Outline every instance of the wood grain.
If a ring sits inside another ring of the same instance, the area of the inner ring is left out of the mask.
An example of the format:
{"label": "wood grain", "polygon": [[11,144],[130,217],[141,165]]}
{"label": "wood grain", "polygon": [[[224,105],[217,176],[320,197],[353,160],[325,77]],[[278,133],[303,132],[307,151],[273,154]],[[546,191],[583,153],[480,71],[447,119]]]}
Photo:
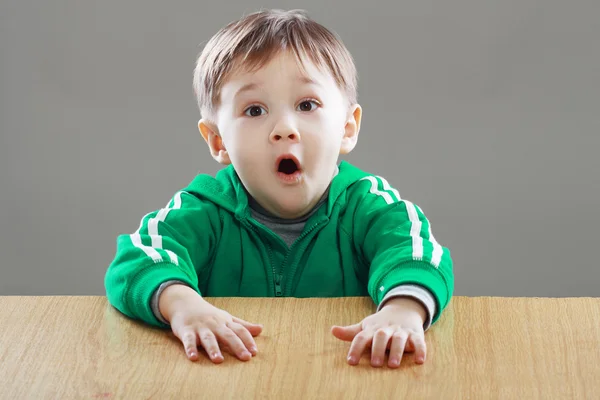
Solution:
{"label": "wood grain", "polygon": [[224,364],[214,365],[206,358],[194,363],[187,359],[179,342],[170,332],[146,326],[123,316],[108,304],[105,297],[0,297],[0,396],[4,399],[47,399],[284,398],[333,398],[500,399],[595,399],[600,397],[600,298],[528,298],[454,297],[442,317],[426,334],[428,357],[424,365],[413,364],[412,355],[405,356],[399,369],[372,368],[366,354],[358,366],[347,366],[345,359],[350,343],[338,341],[330,333],[330,326],[356,323],[375,310],[369,298],[301,299],[214,298],[209,301],[239,317],[265,325],[263,334],[256,338],[260,353],[247,363],[226,355]]}

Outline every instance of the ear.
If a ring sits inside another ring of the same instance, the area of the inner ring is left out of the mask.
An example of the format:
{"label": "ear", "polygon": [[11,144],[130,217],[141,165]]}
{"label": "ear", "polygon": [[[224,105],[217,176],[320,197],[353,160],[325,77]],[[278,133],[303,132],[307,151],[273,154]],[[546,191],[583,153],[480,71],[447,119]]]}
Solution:
{"label": "ear", "polygon": [[202,119],[198,123],[198,128],[202,136],[206,142],[213,158],[218,162],[226,165],[231,164],[231,160],[220,135],[218,131],[218,127],[210,121]]}
{"label": "ear", "polygon": [[359,104],[355,104],[351,106],[348,112],[348,117],[344,129],[344,136],[343,136],[340,148],[340,154],[347,154],[351,152],[356,145],[360,128],[361,121],[362,115],[362,109]]}

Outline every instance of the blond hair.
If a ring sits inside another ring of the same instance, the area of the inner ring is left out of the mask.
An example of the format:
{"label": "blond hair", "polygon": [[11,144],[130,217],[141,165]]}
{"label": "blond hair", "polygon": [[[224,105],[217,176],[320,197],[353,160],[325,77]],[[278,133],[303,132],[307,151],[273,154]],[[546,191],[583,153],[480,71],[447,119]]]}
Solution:
{"label": "blond hair", "polygon": [[213,119],[220,102],[220,91],[229,74],[236,68],[244,68],[250,72],[261,67],[283,50],[291,50],[303,70],[304,60],[308,59],[318,67],[327,71],[332,75],[341,91],[345,94],[350,105],[357,102],[357,81],[356,70],[352,56],[337,35],[318,23],[310,19],[303,10],[262,10],[248,15],[225,26],[210,39],[197,59],[193,82],[194,90],[200,112],[206,118]]}

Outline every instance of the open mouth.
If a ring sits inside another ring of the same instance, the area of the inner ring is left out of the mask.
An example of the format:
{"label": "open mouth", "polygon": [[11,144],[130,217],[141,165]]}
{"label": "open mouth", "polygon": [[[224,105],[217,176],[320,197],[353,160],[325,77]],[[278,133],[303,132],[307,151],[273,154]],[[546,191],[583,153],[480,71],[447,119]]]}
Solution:
{"label": "open mouth", "polygon": [[294,173],[299,170],[299,169],[296,163],[293,159],[285,158],[280,161],[278,168],[278,172],[281,172],[289,175]]}
{"label": "open mouth", "polygon": [[299,162],[293,155],[284,155],[277,159],[276,168],[277,172],[289,176],[291,176],[301,172],[301,167]]}

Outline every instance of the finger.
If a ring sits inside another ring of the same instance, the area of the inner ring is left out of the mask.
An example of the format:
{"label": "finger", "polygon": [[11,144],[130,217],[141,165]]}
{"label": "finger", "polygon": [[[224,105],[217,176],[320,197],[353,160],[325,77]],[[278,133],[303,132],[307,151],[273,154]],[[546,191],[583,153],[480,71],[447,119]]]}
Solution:
{"label": "finger", "polygon": [[373,332],[369,331],[363,330],[355,336],[353,341],[352,341],[348,355],[348,363],[352,365],[357,365],[359,362],[361,357],[364,352],[366,347],[371,345],[373,338]]}
{"label": "finger", "polygon": [[178,331],[173,333],[178,337],[182,343],[184,347],[185,352],[187,356],[190,360],[194,361],[198,360],[197,336],[194,330],[188,329],[181,333]]}
{"label": "finger", "polygon": [[222,326],[215,332],[219,340],[230,348],[233,355],[234,355],[239,359],[243,361],[247,361],[252,358],[252,354],[248,351],[246,347],[238,335],[232,330],[226,326]]}
{"label": "finger", "polygon": [[246,327],[238,323],[232,322],[227,324],[228,327],[241,339],[243,343],[246,348],[253,356],[256,355],[258,350],[255,342],[251,334]]}
{"label": "finger", "polygon": [[385,356],[385,352],[389,341],[393,333],[392,329],[388,328],[381,328],[376,331],[374,335],[371,350],[371,365],[375,367],[379,367],[383,366]]}
{"label": "finger", "polygon": [[391,368],[395,368],[400,365],[408,337],[407,333],[403,331],[398,331],[393,333],[392,338],[392,343],[390,349],[388,365]]}
{"label": "finger", "polygon": [[415,351],[414,346],[414,345],[410,339],[410,335],[409,337],[409,340],[407,340],[406,346],[404,350],[405,353],[412,353]]}
{"label": "finger", "polygon": [[216,337],[212,331],[208,329],[204,328],[199,330],[198,335],[202,346],[207,353],[209,357],[213,363],[220,363],[224,361],[224,358],[219,348],[219,345]]}
{"label": "finger", "polygon": [[358,323],[353,325],[343,327],[339,326],[333,326],[331,330],[332,334],[337,338],[344,341],[352,341],[357,334],[362,331],[362,323]]}
{"label": "finger", "polygon": [[248,330],[252,336],[257,336],[261,333],[263,329],[263,325],[251,323],[242,319],[235,317],[233,317],[233,322],[240,324]]}
{"label": "finger", "polygon": [[411,335],[409,340],[412,344],[414,348],[415,353],[414,357],[416,363],[420,364],[424,363],[426,358],[426,344],[423,333],[415,333]]}

